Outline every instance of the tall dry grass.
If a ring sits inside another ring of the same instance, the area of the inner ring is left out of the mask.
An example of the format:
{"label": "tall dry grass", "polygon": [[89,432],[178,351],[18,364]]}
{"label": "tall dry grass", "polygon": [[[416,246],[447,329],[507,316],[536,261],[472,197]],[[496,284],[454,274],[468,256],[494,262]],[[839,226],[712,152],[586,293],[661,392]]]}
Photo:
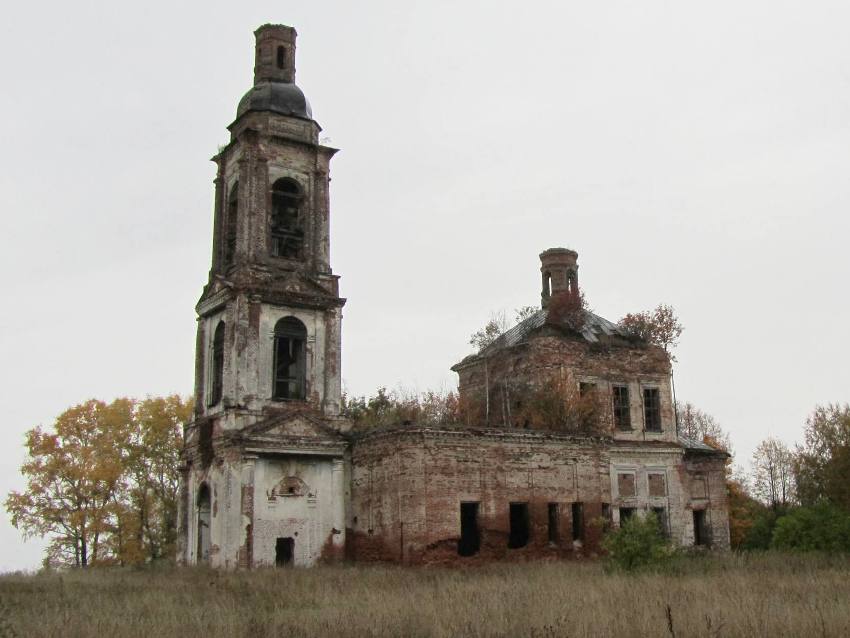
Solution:
{"label": "tall dry grass", "polygon": [[165,638],[170,637],[363,636],[617,636],[850,636],[850,560],[844,557],[769,555],[738,555],[683,559],[659,573],[608,573],[602,563],[550,562],[493,565],[470,569],[443,569],[349,566],[300,569],[219,572],[197,569],[141,570],[99,570],[0,576],[0,636],[123,637]]}

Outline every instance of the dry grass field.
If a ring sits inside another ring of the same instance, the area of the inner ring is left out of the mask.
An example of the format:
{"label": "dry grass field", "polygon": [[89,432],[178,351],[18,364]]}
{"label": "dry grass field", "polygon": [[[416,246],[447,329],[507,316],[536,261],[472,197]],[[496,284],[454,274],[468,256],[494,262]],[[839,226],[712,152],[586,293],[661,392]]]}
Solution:
{"label": "dry grass field", "polygon": [[622,637],[635,636],[850,636],[850,560],[844,557],[772,555],[685,558],[659,572],[628,574],[609,572],[602,562],[541,562],[452,569],[351,566],[222,573],[198,569],[125,570],[120,569],[0,576],[0,636],[190,638],[285,636],[359,637],[380,636],[541,636]]}

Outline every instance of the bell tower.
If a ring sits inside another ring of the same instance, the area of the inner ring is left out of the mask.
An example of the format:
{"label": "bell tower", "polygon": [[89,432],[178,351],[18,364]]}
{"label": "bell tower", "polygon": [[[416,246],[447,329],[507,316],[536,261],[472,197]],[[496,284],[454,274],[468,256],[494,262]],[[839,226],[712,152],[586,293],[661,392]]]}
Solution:
{"label": "bell tower", "polygon": [[345,301],[338,294],[338,277],[331,271],[329,220],[329,164],[336,150],[319,143],[320,126],[313,118],[310,104],[295,82],[296,30],[288,26],[265,24],[255,31],[254,85],[239,102],[234,122],[229,126],[230,140],[213,159],[216,164],[213,252],[209,278],[196,308],[198,316],[195,393],[197,418],[215,417],[220,430],[241,430],[263,416],[290,411],[310,411],[319,416],[333,418],[339,415],[341,390],[340,375],[340,313]]}

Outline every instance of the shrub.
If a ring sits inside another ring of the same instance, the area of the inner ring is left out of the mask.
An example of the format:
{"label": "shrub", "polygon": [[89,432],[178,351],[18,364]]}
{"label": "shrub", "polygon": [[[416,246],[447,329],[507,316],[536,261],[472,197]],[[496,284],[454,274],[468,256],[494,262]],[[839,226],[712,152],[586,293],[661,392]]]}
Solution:
{"label": "shrub", "polygon": [[776,549],[799,551],[850,552],[850,514],[843,510],[827,503],[823,503],[810,507],[802,507],[795,509],[778,519],[773,532],[772,547]]}
{"label": "shrub", "polygon": [[671,549],[668,543],[661,534],[658,519],[654,513],[649,512],[645,517],[633,516],[621,524],[620,528],[609,533],[603,541],[603,547],[608,552],[609,558],[617,567],[627,571],[632,571],[640,568],[652,566],[659,566],[671,556]]}

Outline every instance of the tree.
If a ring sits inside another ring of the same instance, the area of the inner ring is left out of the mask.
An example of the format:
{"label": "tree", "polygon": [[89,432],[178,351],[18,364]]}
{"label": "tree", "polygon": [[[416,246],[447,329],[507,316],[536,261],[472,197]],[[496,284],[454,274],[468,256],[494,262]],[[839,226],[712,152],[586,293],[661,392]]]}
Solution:
{"label": "tree", "polygon": [[817,406],[807,421],[804,432],[804,444],[797,447],[794,465],[794,473],[797,485],[798,498],[803,505],[813,505],[822,500],[830,502],[850,512],[850,419],[850,406],[844,405]]}
{"label": "tree", "polygon": [[68,409],[58,417],[49,432],[38,426],[26,434],[28,459],[20,469],[28,484],[23,492],[10,491],[5,503],[13,524],[27,536],[50,537],[46,563],[81,567],[111,563],[134,564],[172,555],[175,538],[177,476],[177,461],[182,441],[181,424],[190,418],[192,402],[176,396],[150,397],[141,401],[123,398],[110,403],[92,400]]}
{"label": "tree", "polygon": [[177,470],[182,442],[182,425],[191,419],[192,402],[175,395],[164,397],[149,397],[136,404],[131,438],[125,465],[130,484],[126,495],[130,511],[136,518],[136,539],[140,547],[144,548],[147,559],[153,561],[172,554],[175,549],[178,481]]}
{"label": "tree", "polygon": [[427,391],[420,394],[402,390],[389,391],[382,385],[372,397],[358,396],[351,397],[344,393],[342,399],[342,415],[351,421],[354,429],[410,424],[435,425],[459,423],[461,418],[458,395],[452,391]]}
{"label": "tree", "polygon": [[[477,351],[481,351],[491,344],[502,334],[512,327],[509,323],[504,312],[504,311],[491,313],[490,320],[480,329],[471,335],[469,344],[475,347]],[[541,308],[534,306],[523,306],[514,310],[515,317],[514,325],[518,324],[536,314]]]}
{"label": "tree", "polygon": [[790,449],[782,441],[770,436],[758,445],[753,455],[753,492],[761,501],[775,510],[787,507],[794,499],[794,481],[793,477],[794,457]]}
{"label": "tree", "polygon": [[779,518],[776,522],[772,537],[772,547],[781,550],[806,551],[817,551],[833,553],[842,552],[850,552],[850,513],[826,501],[810,507],[800,507]]}
{"label": "tree", "polygon": [[619,321],[619,326],[629,333],[652,344],[661,346],[670,357],[671,361],[677,361],[672,352],[678,344],[679,339],[684,329],[676,316],[672,306],[660,304],[652,311],[646,311],[638,313],[629,313]]}
{"label": "tree", "polygon": [[680,434],[688,438],[706,443],[712,442],[713,446],[731,453],[731,443],[729,435],[719,424],[713,416],[701,410],[689,402],[682,405],[678,401],[675,405]]}
{"label": "tree", "polygon": [[502,334],[509,328],[504,312],[498,313],[492,313],[489,321],[480,329],[471,335],[469,343],[480,352],[490,345]]}
{"label": "tree", "polygon": [[27,489],[21,493],[14,491],[9,494],[5,504],[13,525],[24,532],[25,537],[51,536],[49,555],[78,567],[83,567],[108,559],[101,552],[103,542],[115,523],[115,495],[122,487],[125,457],[130,435],[129,428],[133,406],[129,399],[119,399],[110,404],[94,400],[72,407],[57,418],[52,433],[37,427],[26,433],[26,445],[29,458],[20,469],[27,482]]}
{"label": "tree", "polygon": [[659,521],[654,512],[648,512],[644,517],[638,516],[633,516],[621,524],[620,528],[607,534],[603,541],[603,547],[608,553],[609,559],[620,568],[626,571],[630,571],[645,567],[650,567],[660,564],[670,556],[670,546],[661,534]]}

